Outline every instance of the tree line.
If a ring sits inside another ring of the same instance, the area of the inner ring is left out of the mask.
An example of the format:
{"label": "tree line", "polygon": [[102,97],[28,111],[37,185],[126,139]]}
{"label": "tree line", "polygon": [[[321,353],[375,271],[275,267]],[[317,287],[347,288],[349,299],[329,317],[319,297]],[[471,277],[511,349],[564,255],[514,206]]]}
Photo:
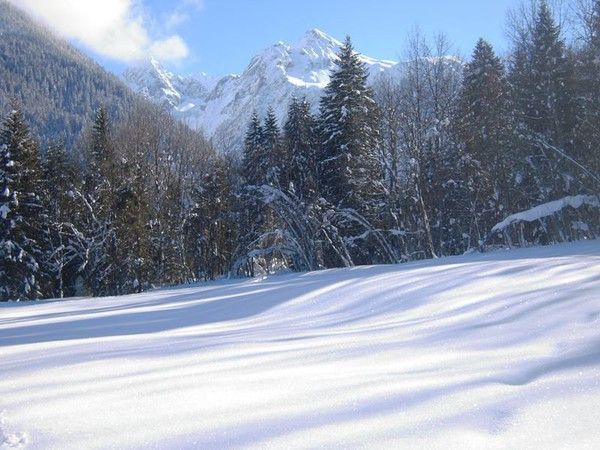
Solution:
{"label": "tree line", "polygon": [[[449,55],[448,43],[441,37],[431,47],[419,34],[412,37],[401,75],[382,75],[369,85],[366,69],[347,38],[317,110],[303,98],[292,98],[286,119],[280,124],[271,108],[263,119],[255,113],[249,123],[241,159],[219,155],[199,136],[160,111],[142,102],[115,125],[101,107],[77,153],[68,153],[60,142],[51,143],[42,158],[18,108],[5,117],[0,137],[0,296],[3,300],[76,295],[110,295],[135,292],[154,286],[210,279],[229,274],[252,276],[278,269],[307,270],[363,264],[393,263],[458,254],[488,246],[542,244],[597,237],[600,225],[597,200],[600,165],[600,1],[583,2],[580,17],[581,40],[568,46],[547,2],[543,1],[513,17],[513,51],[505,60],[497,56],[489,43],[481,39],[466,64]],[[512,214],[537,208],[523,220],[517,216],[504,227],[495,226]]]}
{"label": "tree line", "polygon": [[[140,291],[153,286],[182,283],[204,277],[213,277],[224,270],[212,256],[216,247],[224,260],[227,256],[214,241],[228,238],[219,234],[215,224],[227,202],[218,202],[228,194],[219,191],[214,179],[217,159],[210,145],[199,135],[176,121],[168,113],[140,100],[119,124],[113,124],[104,108],[99,109],[88,131],[78,146],[79,151],[69,153],[61,141],[51,142],[42,157],[20,110],[16,107],[4,119],[0,132],[0,297],[4,300],[81,295],[114,295]],[[203,208],[209,198],[212,208]]]}

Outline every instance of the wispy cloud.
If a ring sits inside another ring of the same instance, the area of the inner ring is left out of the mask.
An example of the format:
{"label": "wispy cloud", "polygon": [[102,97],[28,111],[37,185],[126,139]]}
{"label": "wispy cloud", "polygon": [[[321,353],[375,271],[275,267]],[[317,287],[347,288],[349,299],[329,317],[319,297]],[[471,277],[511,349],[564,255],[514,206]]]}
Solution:
{"label": "wispy cloud", "polygon": [[198,9],[199,10],[203,8],[204,4],[204,0],[182,0],[182,4],[185,5],[192,6]]}
{"label": "wispy cloud", "polygon": [[193,10],[197,12],[202,10],[204,6],[203,0],[180,0],[174,9],[170,13],[166,15],[164,20],[166,28],[170,30],[176,28],[182,24],[187,22],[191,19]]}
{"label": "wispy cloud", "polygon": [[165,25],[167,29],[171,30],[186,22],[191,18],[190,14],[179,9],[177,9],[168,14],[165,20]]}
{"label": "wispy cloud", "polygon": [[[187,57],[189,53],[188,47],[183,39],[177,34],[159,37],[148,25],[143,16],[141,0],[8,0],[23,9],[65,38],[77,40],[99,54],[121,61],[130,62],[154,56],[162,60],[180,60]],[[184,0],[194,7],[201,7],[201,0]]]}

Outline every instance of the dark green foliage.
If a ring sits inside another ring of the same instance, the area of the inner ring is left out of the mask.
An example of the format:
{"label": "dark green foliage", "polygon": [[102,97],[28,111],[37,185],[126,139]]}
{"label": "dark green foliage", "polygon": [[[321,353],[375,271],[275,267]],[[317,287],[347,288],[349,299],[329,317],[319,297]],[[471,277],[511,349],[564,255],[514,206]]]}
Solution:
{"label": "dark green foliage", "polygon": [[266,174],[264,183],[274,186],[286,186],[286,161],[284,157],[280,130],[276,116],[272,108],[269,108],[266,115],[262,129],[262,138],[261,147],[265,158],[258,162],[262,167],[261,173]]}
{"label": "dark green foliage", "polygon": [[553,19],[552,14],[546,2],[542,1],[540,5],[529,45],[530,68],[529,79],[531,86],[531,92],[528,103],[528,108],[524,117],[526,125],[535,132],[547,135],[553,142],[562,147],[569,143],[573,124],[573,97],[571,89],[572,83],[572,66],[566,54],[565,44],[560,35],[560,29]]}
{"label": "dark green foliage", "polygon": [[82,260],[80,264],[88,289],[95,295],[106,295],[110,293],[116,293],[119,273],[118,268],[118,256],[116,230],[116,206],[118,181],[117,176],[115,155],[108,115],[102,106],[97,112],[91,128],[91,134],[86,143],[87,149],[87,164],[82,191],[78,197],[83,206],[81,221],[79,228],[85,236],[80,253]]}
{"label": "dark green foliage", "polygon": [[311,105],[304,99],[292,98],[288,111],[288,116],[284,128],[284,150],[285,160],[289,162],[287,173],[288,187],[301,199],[310,199],[316,197],[318,176],[317,167],[317,160],[318,140],[316,126],[316,122],[311,113]]}
{"label": "dark green foliage", "polygon": [[235,228],[234,216],[232,210],[234,202],[232,180],[230,179],[229,162],[223,158],[216,158],[192,192],[193,205],[190,211],[186,229],[190,242],[195,243],[190,249],[190,265],[197,279],[212,280],[228,273],[232,256],[232,244],[235,238],[234,232]]}
{"label": "dark green foliage", "polygon": [[42,202],[42,174],[37,145],[32,138],[20,110],[15,109],[4,119],[0,133],[0,299],[34,299],[40,296],[40,281],[42,274],[40,267],[46,236],[46,215]]}
{"label": "dark green foliage", "polygon": [[376,152],[379,145],[378,111],[371,88],[367,86],[367,75],[365,67],[356,54],[348,37],[341,50],[329,83],[324,92],[321,102],[321,109],[319,122],[322,147],[318,158],[322,191],[334,205],[353,208],[364,213],[376,198],[379,191],[378,181],[380,177],[380,168],[377,161]]}
{"label": "dark green foliage", "polygon": [[[586,166],[592,173],[599,174],[600,170],[600,118],[600,0],[593,0],[589,11],[581,11],[585,17],[583,45],[579,52],[576,76],[577,86],[577,116],[579,123],[576,140],[574,156]],[[582,174],[588,187],[599,189],[598,182],[590,178],[588,174]]]}
{"label": "dark green foliage", "polygon": [[[367,85],[367,70],[354,50],[350,38],[347,38],[338,55],[338,60],[322,97],[320,106],[319,129],[320,147],[318,155],[319,185],[320,192],[338,211],[347,210],[347,214],[335,214],[339,219],[337,226],[347,245],[352,249],[354,261],[360,263],[380,261],[372,241],[373,233],[364,229],[377,225],[381,218],[378,209],[383,193],[381,181],[382,170],[377,156],[380,144],[379,123],[379,112],[372,89]],[[328,252],[325,263],[330,265],[343,264],[338,255]]]}
{"label": "dark green foliage", "polygon": [[248,185],[257,186],[264,184],[276,185],[285,184],[286,168],[282,165],[285,161],[280,130],[273,109],[269,108],[263,124],[261,122],[256,112],[253,114],[246,134],[242,165],[242,171],[245,181]]}
{"label": "dark green foliage", "polygon": [[83,211],[76,199],[76,191],[81,188],[82,181],[79,170],[61,141],[54,141],[49,145],[43,165],[43,179],[45,203],[48,214],[48,239],[47,246],[44,256],[44,267],[48,276],[48,283],[47,290],[50,296],[60,298],[76,294],[76,284],[78,275],[78,263],[72,252],[70,244],[74,224],[79,223]]}
{"label": "dark green foliage", "polygon": [[513,151],[513,142],[509,94],[509,86],[505,76],[503,65],[489,44],[483,40],[479,40],[469,63],[465,66],[457,116],[456,131],[462,147],[463,156],[457,166],[465,184],[466,193],[464,217],[467,225],[462,232],[468,234],[470,240],[469,247],[476,247],[492,226],[501,221],[505,212],[511,210],[512,185],[511,174],[514,162]]}
{"label": "dark green foliage", "polygon": [[541,1],[536,11],[532,28],[517,44],[513,60],[510,77],[512,88],[512,100],[515,106],[515,123],[520,141],[517,162],[521,168],[518,176],[524,196],[521,203],[542,202],[555,199],[576,191],[580,186],[576,183],[571,183],[571,166],[558,154],[548,149],[546,144],[558,147],[568,154],[574,155],[575,108],[573,87],[574,79],[574,65],[566,50],[566,46],[561,36],[561,30],[554,20],[551,10],[545,1]]}
{"label": "dark green foliage", "polygon": [[250,185],[258,185],[265,182],[266,176],[265,157],[263,149],[263,131],[260,118],[255,110],[252,117],[246,134],[241,173],[246,183]]}

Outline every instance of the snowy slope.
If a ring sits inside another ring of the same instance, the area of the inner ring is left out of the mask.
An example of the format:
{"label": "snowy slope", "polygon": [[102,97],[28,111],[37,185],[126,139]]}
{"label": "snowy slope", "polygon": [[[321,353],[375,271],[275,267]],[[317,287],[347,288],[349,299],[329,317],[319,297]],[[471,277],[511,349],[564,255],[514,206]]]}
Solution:
{"label": "snowy slope", "polygon": [[201,74],[194,77],[184,77],[168,71],[153,57],[148,63],[129,69],[124,73],[124,77],[131,88],[145,97],[174,109],[174,111],[184,113],[188,110],[204,105],[208,95],[218,81],[206,74]]}
{"label": "snowy slope", "polygon": [[[316,109],[323,88],[329,83],[329,72],[334,66],[341,43],[319,30],[314,29],[307,32],[300,41],[292,45],[280,42],[255,56],[241,75],[228,75],[216,81],[206,75],[191,77],[182,77],[166,71],[157,61],[127,71],[124,75],[125,81],[136,91],[157,102],[171,106],[175,115],[193,127],[204,131],[207,137],[212,138],[219,150],[239,152],[245,126],[254,110],[264,116],[269,106],[273,107],[280,121],[285,116],[290,99],[294,95],[299,97],[306,96]],[[365,63],[372,77],[395,66],[394,62],[374,59],[360,54],[361,60]]]}
{"label": "snowy slope", "polygon": [[76,449],[111,448],[314,448],[318,447],[427,448],[600,448],[600,240],[552,247],[490,253],[394,266],[367,267],[275,276],[259,281],[239,280],[163,290],[126,297],[1,305],[0,310],[0,439],[16,447]]}

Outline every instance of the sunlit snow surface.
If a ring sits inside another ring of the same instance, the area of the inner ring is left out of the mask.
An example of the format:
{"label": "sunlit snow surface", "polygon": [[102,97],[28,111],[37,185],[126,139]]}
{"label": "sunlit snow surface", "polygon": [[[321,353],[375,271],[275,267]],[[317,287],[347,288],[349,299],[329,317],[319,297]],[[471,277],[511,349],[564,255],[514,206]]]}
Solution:
{"label": "sunlit snow surface", "polygon": [[260,280],[236,280],[158,291],[126,297],[1,305],[0,311],[0,440],[5,446],[67,449],[122,448],[313,448],[317,447],[376,448],[600,448],[600,240],[552,247],[498,252],[395,266],[367,267],[275,276]]}

